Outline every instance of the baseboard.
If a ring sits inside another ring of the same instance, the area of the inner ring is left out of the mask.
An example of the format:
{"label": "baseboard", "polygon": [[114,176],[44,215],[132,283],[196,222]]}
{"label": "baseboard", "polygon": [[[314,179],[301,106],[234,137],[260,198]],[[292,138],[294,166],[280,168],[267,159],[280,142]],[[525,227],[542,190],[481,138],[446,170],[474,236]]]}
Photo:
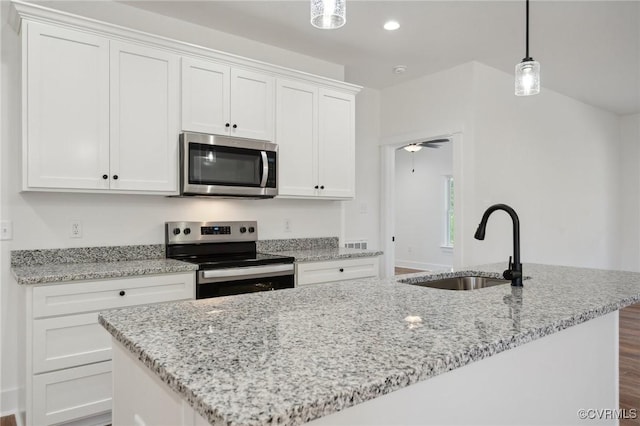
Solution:
{"label": "baseboard", "polygon": [[395,266],[399,267],[429,271],[433,271],[450,270],[453,265],[433,264],[434,263],[419,262],[407,260],[395,260]]}
{"label": "baseboard", "polygon": [[11,415],[15,415],[18,426],[22,426],[22,416],[19,414],[25,409],[19,406],[19,402],[20,388],[13,388],[11,389],[3,389],[0,393],[0,398],[1,408],[0,417]]}

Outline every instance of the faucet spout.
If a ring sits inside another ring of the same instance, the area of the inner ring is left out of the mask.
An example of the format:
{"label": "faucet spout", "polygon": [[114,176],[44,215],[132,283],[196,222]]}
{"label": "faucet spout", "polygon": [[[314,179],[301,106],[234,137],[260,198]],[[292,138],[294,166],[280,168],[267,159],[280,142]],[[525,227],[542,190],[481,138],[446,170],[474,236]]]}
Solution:
{"label": "faucet spout", "polygon": [[496,204],[491,206],[484,212],[483,216],[474,236],[477,240],[484,240],[486,231],[486,226],[489,218],[494,211],[498,210],[502,210],[509,214],[513,223],[513,254],[512,259],[510,256],[508,269],[504,271],[503,275],[505,279],[511,280],[511,285],[513,286],[522,287],[522,265],[520,259],[520,247],[519,224],[519,219],[514,209],[505,204]]}

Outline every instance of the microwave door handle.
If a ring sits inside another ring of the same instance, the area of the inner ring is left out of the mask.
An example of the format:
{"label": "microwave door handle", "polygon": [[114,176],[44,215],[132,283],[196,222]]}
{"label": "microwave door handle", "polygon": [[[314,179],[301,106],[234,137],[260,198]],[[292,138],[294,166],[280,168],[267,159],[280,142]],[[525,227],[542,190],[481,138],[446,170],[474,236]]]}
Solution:
{"label": "microwave door handle", "polygon": [[261,151],[262,163],[263,167],[262,168],[262,179],[260,185],[260,187],[266,187],[269,171],[269,167],[267,155],[266,151]]}

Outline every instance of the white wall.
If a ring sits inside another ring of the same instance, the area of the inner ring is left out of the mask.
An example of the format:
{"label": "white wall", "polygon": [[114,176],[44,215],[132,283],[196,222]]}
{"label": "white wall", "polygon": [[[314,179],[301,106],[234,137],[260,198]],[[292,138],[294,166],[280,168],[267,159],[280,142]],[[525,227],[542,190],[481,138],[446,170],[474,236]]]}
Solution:
{"label": "white wall", "polygon": [[618,179],[620,201],[618,226],[619,244],[619,268],[625,270],[640,271],[640,166],[640,114],[625,116],[621,118],[621,146],[619,158],[619,167],[620,175]]}
{"label": "white wall", "polygon": [[[474,98],[475,200],[473,216],[468,220],[478,223],[486,206],[501,202],[512,206],[520,215],[522,262],[572,265],[599,268],[618,268],[616,254],[618,236],[616,228],[618,170],[617,157],[620,140],[619,119],[616,115],[582,103],[544,88],[539,95],[531,97],[517,97],[513,95],[513,76],[476,62],[474,69]],[[468,259],[471,263],[505,261],[512,252],[510,220],[506,214],[499,212],[489,222],[485,241],[474,241],[470,247]]]}
{"label": "white wall", "polygon": [[344,202],[344,241],[367,240],[369,249],[380,249],[380,180],[379,171],[380,153],[379,149],[380,125],[380,91],[365,88],[356,96],[356,180],[356,197],[351,201]]}
{"label": "white wall", "polygon": [[[166,220],[258,220],[260,239],[306,237],[340,236],[342,232],[342,208],[340,202],[299,200],[226,200],[171,198],[155,196],[47,193],[20,192],[20,84],[19,37],[3,18],[1,25],[2,39],[1,121],[0,148],[0,214],[2,219],[13,220],[14,240],[1,243],[0,307],[2,320],[1,351],[0,414],[18,408],[18,388],[24,385],[24,378],[19,366],[24,358],[22,351],[24,333],[18,328],[24,315],[20,288],[10,275],[9,250],[84,246],[164,243],[163,225]],[[112,2],[71,2],[64,5],[67,10],[81,10],[92,17],[215,48],[250,57],[339,79],[344,73],[342,66],[182,22]],[[69,239],[70,220],[82,221],[83,235],[81,239]],[[6,18],[9,2],[1,1],[2,16]],[[284,218],[290,219],[291,232],[284,232]],[[371,204],[371,214],[378,206]],[[370,114],[377,116],[375,107]]]}
{"label": "white wall", "polygon": [[382,106],[381,129],[384,141],[396,142],[398,134],[422,132],[435,135],[460,130],[463,134],[460,152],[454,151],[454,161],[460,169],[456,178],[456,202],[465,206],[460,215],[456,209],[456,228],[463,235],[456,239],[456,251],[462,242],[464,253],[462,264],[469,265],[488,262],[506,262],[512,251],[511,224],[506,214],[499,212],[490,220],[485,241],[474,241],[473,233],[485,209],[493,203],[506,203],[515,208],[521,219],[522,263],[532,262],[604,268],[617,268],[617,242],[619,237],[616,224],[619,205],[617,160],[620,141],[619,119],[616,115],[579,102],[544,88],[539,96],[519,98],[513,95],[513,76],[478,63],[471,63],[383,90],[381,101]]}
{"label": "white wall", "polygon": [[395,160],[395,194],[396,198],[395,231],[395,262],[396,266],[427,270],[435,270],[449,268],[453,265],[453,255],[451,250],[443,247],[446,216],[444,199],[445,189],[445,176],[453,174],[453,143],[449,142],[440,144],[438,149],[424,148],[417,152],[411,153],[403,149],[396,150]]}

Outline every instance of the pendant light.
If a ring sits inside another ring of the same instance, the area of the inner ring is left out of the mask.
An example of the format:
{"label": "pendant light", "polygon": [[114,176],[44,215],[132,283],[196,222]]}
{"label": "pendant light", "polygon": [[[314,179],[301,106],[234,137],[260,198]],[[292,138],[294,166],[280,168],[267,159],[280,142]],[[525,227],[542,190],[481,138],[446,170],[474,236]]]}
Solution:
{"label": "pendant light", "polygon": [[540,66],[539,62],[533,60],[529,55],[529,0],[526,0],[526,54],[524,59],[515,66],[515,95],[520,96],[525,96],[538,94],[540,91]]}
{"label": "pendant light", "polygon": [[311,24],[315,27],[321,29],[336,29],[342,27],[346,22],[346,0],[311,0]]}

